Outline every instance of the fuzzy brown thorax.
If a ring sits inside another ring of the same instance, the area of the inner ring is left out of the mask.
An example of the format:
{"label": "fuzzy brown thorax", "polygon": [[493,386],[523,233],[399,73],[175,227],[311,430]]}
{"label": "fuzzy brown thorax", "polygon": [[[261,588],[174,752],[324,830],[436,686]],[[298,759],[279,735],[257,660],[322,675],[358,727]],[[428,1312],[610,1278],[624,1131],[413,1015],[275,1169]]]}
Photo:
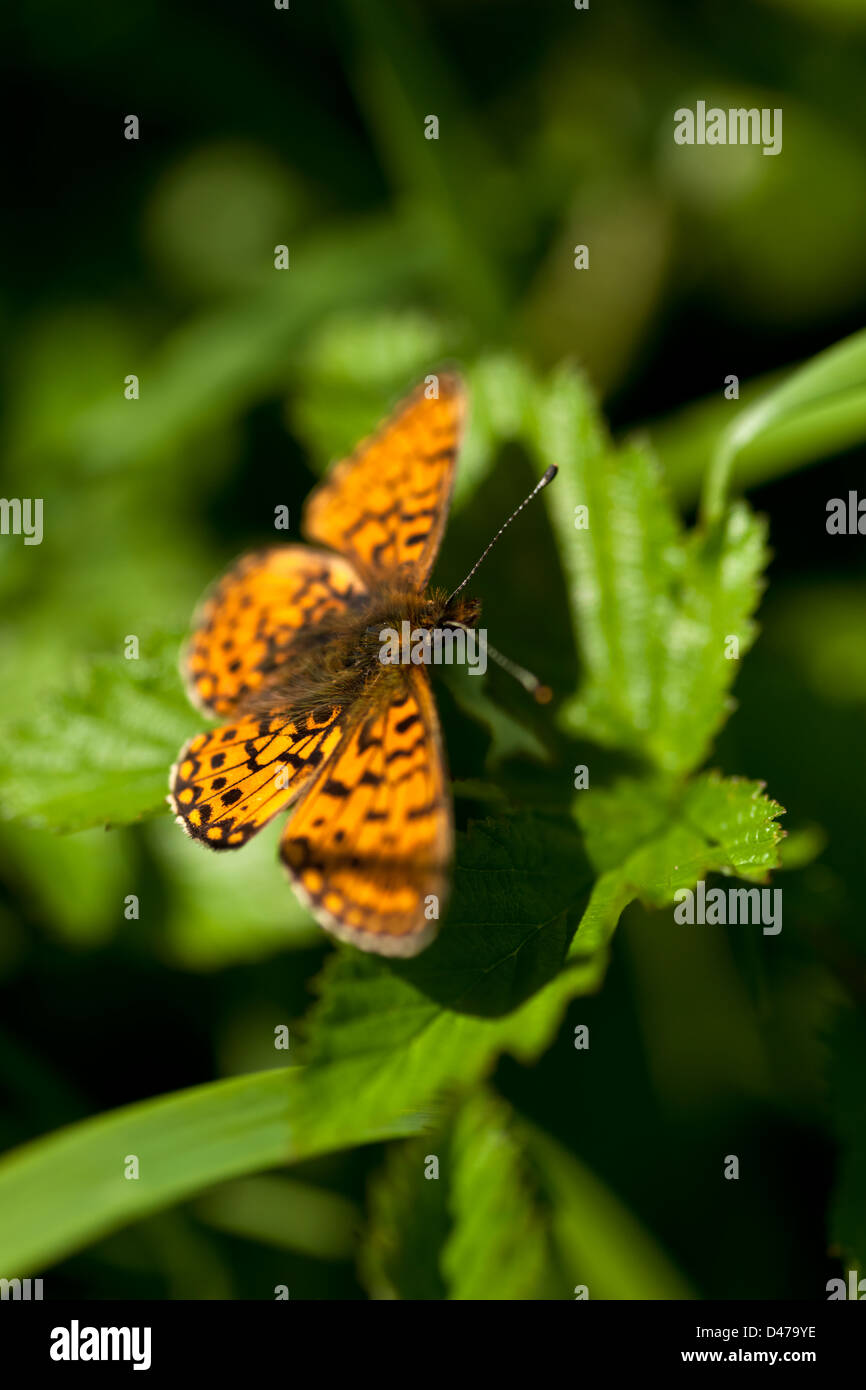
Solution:
{"label": "fuzzy brown thorax", "polygon": [[299,634],[289,661],[275,669],[270,679],[247,702],[246,709],[253,714],[277,705],[286,713],[326,705],[347,704],[362,697],[374,680],[403,681],[408,677],[404,669],[381,664],[382,632],[389,629],[399,632],[404,621],[414,629],[432,630],[453,625],[475,627],[481,612],[480,600],[461,595],[449,602],[445,589],[426,592],[396,588],[384,588],[360,596],[346,612],[324,617],[313,630]]}

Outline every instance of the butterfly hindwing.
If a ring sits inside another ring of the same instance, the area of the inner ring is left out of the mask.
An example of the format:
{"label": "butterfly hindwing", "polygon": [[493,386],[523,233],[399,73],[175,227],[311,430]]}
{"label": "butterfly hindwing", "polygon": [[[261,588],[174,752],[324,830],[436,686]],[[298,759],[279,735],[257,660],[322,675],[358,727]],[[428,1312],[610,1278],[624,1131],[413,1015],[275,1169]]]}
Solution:
{"label": "butterfly hindwing", "polygon": [[248,554],[237,561],[206,595],[195,617],[193,631],[182,657],[182,668],[190,696],[201,710],[229,717],[289,658],[298,633],[312,629],[326,617],[346,611],[364,592],[364,584],[348,559],[306,546],[284,545]]}
{"label": "butterfly hindwing", "polygon": [[215,849],[238,848],[280,811],[286,808],[338,747],[345,731],[340,706],[331,706],[289,719],[285,716],[242,718],[233,724],[194,736],[182,749],[170,777],[170,802],[180,822],[189,835]]}
{"label": "butterfly hindwing", "polygon": [[290,819],[282,838],[281,854],[296,887],[326,929],[364,949],[392,956],[413,956],[427,944],[436,931],[447,888],[446,876],[453,845],[452,817],[436,710],[426,672],[416,667],[379,679],[363,708],[353,709],[349,729],[329,765],[323,766]]}
{"label": "butterfly hindwing", "polygon": [[428,385],[419,386],[387,421],[349,457],[337,464],[309,498],[303,520],[305,535],[350,557],[370,582],[398,577],[420,589],[426,583],[438,550],[446,521],[465,412],[465,396],[459,377],[449,373],[438,376],[438,395],[428,399]]}

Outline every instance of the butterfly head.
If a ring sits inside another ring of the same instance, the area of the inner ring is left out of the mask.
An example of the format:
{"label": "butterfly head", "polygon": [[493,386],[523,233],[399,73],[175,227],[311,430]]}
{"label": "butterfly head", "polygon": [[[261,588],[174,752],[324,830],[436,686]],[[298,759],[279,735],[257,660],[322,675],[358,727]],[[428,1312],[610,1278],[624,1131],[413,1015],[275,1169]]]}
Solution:
{"label": "butterfly head", "polygon": [[361,632],[353,639],[355,650],[359,653],[372,644],[378,648],[382,629],[389,627],[399,629],[402,622],[407,621],[413,629],[432,630],[449,626],[475,627],[481,614],[481,600],[460,594],[450,599],[446,589],[432,589],[425,593],[398,591],[384,596],[372,604],[364,616]]}
{"label": "butterfly head", "polygon": [[481,614],[481,600],[460,594],[450,599],[444,590],[430,597],[429,615],[424,624],[431,627],[455,625],[466,627],[475,627]]}

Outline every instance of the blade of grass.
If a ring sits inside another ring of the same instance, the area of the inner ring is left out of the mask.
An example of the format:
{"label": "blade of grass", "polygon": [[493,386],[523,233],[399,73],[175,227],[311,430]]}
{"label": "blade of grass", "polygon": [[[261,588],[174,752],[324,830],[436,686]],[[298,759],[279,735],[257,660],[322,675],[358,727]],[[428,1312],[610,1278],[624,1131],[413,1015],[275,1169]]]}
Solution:
{"label": "blade of grass", "polygon": [[701,507],[703,519],[709,525],[717,523],[723,515],[735,460],[745,448],[773,432],[784,430],[787,435],[787,446],[795,451],[801,436],[809,441],[808,450],[826,453],[839,430],[849,444],[866,437],[866,331],[861,331],[817,355],[798,369],[776,389],[761,397],[737,415],[719,439],[705,479]]}
{"label": "blade of grass", "polygon": [[[182,1200],[228,1178],[256,1172],[304,1157],[316,1143],[296,1139],[294,1125],[305,1069],[297,1067],[274,1069],[208,1084],[127,1107],[66,1128],[18,1148],[0,1160],[0,1272],[4,1278],[26,1277],[123,1225]],[[392,1128],[393,1133],[410,1134],[420,1127],[420,1120],[409,1117]],[[359,1126],[357,1134],[344,1134],[347,1147],[374,1138]],[[132,1156],[138,1159],[138,1178],[124,1176]]]}

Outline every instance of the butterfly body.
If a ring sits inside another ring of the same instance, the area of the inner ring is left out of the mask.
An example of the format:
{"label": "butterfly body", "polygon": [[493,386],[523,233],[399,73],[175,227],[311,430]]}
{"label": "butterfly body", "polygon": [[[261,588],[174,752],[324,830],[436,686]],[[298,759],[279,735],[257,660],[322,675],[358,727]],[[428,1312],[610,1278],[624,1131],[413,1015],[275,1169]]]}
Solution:
{"label": "butterfly body", "polygon": [[474,627],[480,614],[479,601],[462,597],[449,604],[444,591],[423,594],[394,587],[361,595],[344,615],[323,620],[318,626],[300,634],[293,646],[291,659],[274,669],[266,683],[244,700],[243,712],[256,716],[278,714],[294,716],[310,708],[338,704],[344,706],[366,698],[373,687],[396,690],[406,684],[406,674],[401,666],[382,662],[383,632],[402,632],[404,622],[413,631],[430,632],[451,626]]}

